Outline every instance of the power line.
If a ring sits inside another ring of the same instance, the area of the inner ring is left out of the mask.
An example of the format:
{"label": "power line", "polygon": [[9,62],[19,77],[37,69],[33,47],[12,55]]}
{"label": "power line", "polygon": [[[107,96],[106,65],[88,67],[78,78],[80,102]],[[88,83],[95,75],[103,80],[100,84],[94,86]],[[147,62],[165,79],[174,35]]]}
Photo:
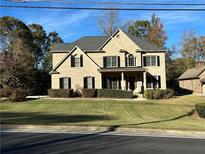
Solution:
{"label": "power line", "polygon": [[67,10],[100,10],[98,11],[103,10],[111,10],[128,11],[205,11],[205,8],[118,8],[102,7],[69,7],[53,6],[29,6],[23,5],[25,6],[17,5],[0,5],[1,8],[16,8],[33,9],[50,9]]}
{"label": "power line", "polygon": [[56,0],[9,0],[7,1],[18,2],[22,2],[26,3],[33,2],[58,2],[70,4],[97,4],[95,5],[99,4],[114,5],[139,5],[152,6],[150,5],[159,6],[205,6],[205,3],[148,3],[132,2],[103,2],[87,1],[72,1],[68,2],[70,1]]}

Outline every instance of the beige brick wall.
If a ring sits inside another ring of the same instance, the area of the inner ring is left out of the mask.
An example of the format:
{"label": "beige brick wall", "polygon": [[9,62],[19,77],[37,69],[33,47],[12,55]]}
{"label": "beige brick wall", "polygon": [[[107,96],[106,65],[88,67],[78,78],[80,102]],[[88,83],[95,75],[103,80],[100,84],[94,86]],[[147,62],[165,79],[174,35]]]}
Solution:
{"label": "beige brick wall", "polygon": [[101,75],[98,71],[97,69],[98,69],[96,65],[86,56],[84,52],[83,52],[78,48],[71,54],[73,55],[77,54],[79,55],[83,54],[83,67],[76,68],[72,67],[71,66],[71,56],[66,59],[57,70],[61,74],[52,74],[52,89],[59,89],[60,85],[59,84],[59,78],[62,77],[71,77],[71,88],[74,89],[83,88],[84,82],[83,78],[87,76],[90,76],[95,77],[95,88],[101,88]]}

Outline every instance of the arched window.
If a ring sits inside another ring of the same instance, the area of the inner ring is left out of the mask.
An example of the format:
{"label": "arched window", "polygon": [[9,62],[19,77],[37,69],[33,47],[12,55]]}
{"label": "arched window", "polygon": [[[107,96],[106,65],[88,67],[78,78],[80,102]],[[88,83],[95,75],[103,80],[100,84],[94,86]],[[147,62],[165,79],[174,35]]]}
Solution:
{"label": "arched window", "polygon": [[128,67],[132,67],[135,66],[135,58],[131,53],[129,56],[128,54],[127,61],[127,65]]}

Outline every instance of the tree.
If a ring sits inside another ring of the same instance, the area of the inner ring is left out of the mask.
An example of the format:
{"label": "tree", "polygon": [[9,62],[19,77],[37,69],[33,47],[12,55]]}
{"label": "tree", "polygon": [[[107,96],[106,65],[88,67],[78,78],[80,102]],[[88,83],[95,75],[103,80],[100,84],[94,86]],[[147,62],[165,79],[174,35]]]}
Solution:
{"label": "tree", "polygon": [[141,20],[137,21],[133,24],[135,25],[130,25],[128,28],[128,32],[135,36],[143,38],[147,38],[149,33],[150,33],[150,22],[146,20]]}
{"label": "tree", "polygon": [[98,24],[100,28],[106,35],[111,36],[117,29],[119,25],[119,19],[118,12],[115,10],[110,10],[108,11],[102,16],[98,19]]}
{"label": "tree", "polygon": [[33,24],[29,25],[29,27],[31,31],[33,38],[33,42],[34,46],[33,51],[34,51],[35,65],[35,66],[37,70],[40,63],[41,65],[41,63],[44,58],[44,56],[48,49],[48,45],[47,42],[48,38],[45,31],[41,25],[37,24]]}
{"label": "tree", "polygon": [[0,29],[1,51],[1,56],[3,57],[2,62],[4,66],[4,69],[2,70],[1,81],[2,86],[10,86],[15,88],[18,87],[22,87],[27,88],[30,83],[30,79],[28,79],[32,76],[34,68],[33,55],[33,50],[32,50],[34,46],[32,39],[32,35],[27,25],[26,25],[21,21],[15,18],[7,16],[0,18]]}
{"label": "tree", "polygon": [[[164,47],[167,39],[166,31],[165,33],[164,28],[162,22],[161,24],[160,18],[153,14],[150,21],[144,20],[139,20],[133,23],[135,24],[128,26],[128,32],[137,37],[140,37],[148,40],[154,44],[160,47]],[[129,23],[131,23],[130,21]]]}
{"label": "tree", "polygon": [[157,17],[154,13],[151,17],[150,26],[151,27],[150,31],[148,35],[148,40],[160,47],[164,47],[165,43],[166,43],[167,37],[166,33],[163,28],[163,24],[161,22],[159,17]]}
{"label": "tree", "polygon": [[184,32],[182,39],[182,46],[181,53],[184,58],[191,58],[197,60],[205,59],[205,36],[201,36],[197,37],[195,32],[193,31],[188,31]]}
{"label": "tree", "polygon": [[63,40],[62,39],[57,32],[53,31],[54,32],[50,32],[48,35],[47,40],[48,50],[45,54],[43,62],[43,70],[47,71],[45,72],[50,72],[52,68],[52,54],[50,52],[50,47],[55,43],[63,43]]}

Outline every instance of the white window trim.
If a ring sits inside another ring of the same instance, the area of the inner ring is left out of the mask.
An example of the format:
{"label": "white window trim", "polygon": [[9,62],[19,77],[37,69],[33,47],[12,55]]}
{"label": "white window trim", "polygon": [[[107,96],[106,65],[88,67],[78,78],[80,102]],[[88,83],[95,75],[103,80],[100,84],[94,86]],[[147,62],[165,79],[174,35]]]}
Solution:
{"label": "white window trim", "polygon": [[[127,56],[127,67],[136,67],[136,57],[134,57],[134,55],[130,54]],[[132,66],[129,65],[129,60],[130,62],[129,56],[133,56],[134,63],[134,65]]]}
{"label": "white window trim", "polygon": [[[147,58],[148,56],[150,60],[150,65],[148,66],[147,63],[145,67],[154,67],[157,66],[158,68],[158,66],[157,62],[158,64],[157,59],[158,56],[156,55],[145,55],[147,56],[143,56]],[[156,65],[152,65],[152,57],[155,56],[156,63],[154,64]]]}
{"label": "white window trim", "polygon": [[[118,56],[106,56],[106,66],[108,68],[118,67],[119,62],[118,61]],[[116,65],[114,67],[113,62],[113,57],[117,58],[116,59]],[[109,58],[110,58],[111,64],[111,66],[108,66],[107,63],[108,65],[107,60]]]}

